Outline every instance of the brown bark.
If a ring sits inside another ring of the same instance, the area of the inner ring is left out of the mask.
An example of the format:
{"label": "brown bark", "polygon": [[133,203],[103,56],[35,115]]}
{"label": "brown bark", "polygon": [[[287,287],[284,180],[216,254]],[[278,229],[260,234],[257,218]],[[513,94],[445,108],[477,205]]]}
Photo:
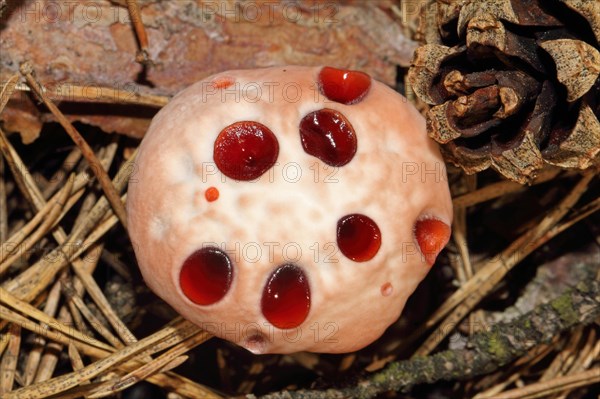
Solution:
{"label": "brown bark", "polygon": [[[146,68],[135,61],[140,49],[125,1],[61,2],[47,0],[11,1],[0,19],[0,82],[6,81],[18,68],[20,62],[29,60],[37,72],[39,81],[48,88],[60,88],[68,101],[70,85],[107,86],[135,94],[144,92],[169,96],[203,78],[223,70],[251,68],[287,64],[328,65],[365,71],[386,84],[395,85],[397,65],[408,66],[416,45],[403,35],[400,21],[390,10],[393,1],[318,1],[306,0],[295,2],[264,0],[245,2],[234,0],[197,1],[193,0],[162,1],[152,0],[138,1],[148,43],[145,53],[149,59]],[[135,137],[142,137],[156,108],[125,106],[115,97],[115,105],[81,104],[79,99],[62,105],[71,122],[80,121],[99,126],[105,131],[122,133]],[[21,131],[26,142],[35,140],[42,122],[52,118],[26,96],[21,95],[11,101],[0,117],[7,131]],[[97,100],[90,91],[90,102]]]}

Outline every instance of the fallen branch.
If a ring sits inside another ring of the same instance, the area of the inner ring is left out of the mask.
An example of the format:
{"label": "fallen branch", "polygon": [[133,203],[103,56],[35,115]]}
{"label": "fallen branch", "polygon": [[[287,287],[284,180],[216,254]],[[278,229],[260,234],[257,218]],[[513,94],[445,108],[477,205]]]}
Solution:
{"label": "fallen branch", "polygon": [[[567,291],[548,303],[541,305],[532,311],[519,317],[512,322],[496,325],[488,331],[475,334],[463,350],[448,350],[429,356],[391,363],[384,370],[370,375],[353,386],[322,391],[316,390],[283,391],[263,396],[264,399],[269,399],[362,398],[369,398],[386,391],[395,391],[406,390],[417,384],[430,383],[441,380],[463,380],[479,375],[490,373],[524,355],[528,350],[542,343],[548,343],[558,334],[576,325],[593,323],[600,315],[600,282],[592,279],[580,282],[576,287]],[[255,398],[252,394],[247,398]]]}

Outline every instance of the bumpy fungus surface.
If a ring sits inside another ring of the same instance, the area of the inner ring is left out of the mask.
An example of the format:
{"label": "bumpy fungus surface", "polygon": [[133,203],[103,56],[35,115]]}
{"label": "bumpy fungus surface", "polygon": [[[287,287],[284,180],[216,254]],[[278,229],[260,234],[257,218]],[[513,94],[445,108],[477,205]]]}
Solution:
{"label": "bumpy fungus surface", "polygon": [[357,350],[378,338],[399,316],[408,297],[430,269],[449,237],[452,212],[444,165],[436,146],[426,136],[424,119],[402,96],[362,72],[323,67],[287,67],[231,71],[202,80],[178,94],[154,119],[142,143],[128,193],[129,231],[143,276],[150,287],[181,314],[216,335],[232,341],[256,353],[288,353],[303,350],[336,353]]}

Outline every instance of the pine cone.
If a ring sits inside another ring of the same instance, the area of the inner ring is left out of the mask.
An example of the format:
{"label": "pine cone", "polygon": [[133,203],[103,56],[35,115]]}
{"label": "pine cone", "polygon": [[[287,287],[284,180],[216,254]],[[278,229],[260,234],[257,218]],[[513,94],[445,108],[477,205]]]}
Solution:
{"label": "pine cone", "polygon": [[439,0],[425,8],[421,28],[427,43],[416,50],[409,78],[417,97],[432,106],[427,115],[429,135],[441,144],[448,160],[460,166],[468,173],[476,173],[491,166],[510,179],[523,183],[529,182],[546,163],[568,168],[587,168],[600,160],[600,36],[600,0]]}

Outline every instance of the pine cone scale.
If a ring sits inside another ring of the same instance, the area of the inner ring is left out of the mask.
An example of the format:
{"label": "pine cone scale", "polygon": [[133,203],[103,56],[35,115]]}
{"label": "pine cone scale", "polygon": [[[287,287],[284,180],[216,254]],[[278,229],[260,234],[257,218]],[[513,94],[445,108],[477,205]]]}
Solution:
{"label": "pine cone scale", "polygon": [[493,141],[491,151],[492,159],[492,163],[496,168],[504,170],[508,172],[515,170],[519,171],[508,176],[511,180],[520,181],[521,174],[530,174],[542,167],[544,162],[533,134],[530,132],[522,132],[522,135],[513,142],[507,145],[508,149],[503,150],[502,146]]}
{"label": "pine cone scale", "polygon": [[589,91],[600,75],[600,51],[588,44],[579,40],[565,39],[559,39],[555,40],[543,42],[539,45],[550,54],[556,64],[558,80],[567,88],[568,94],[567,101],[571,102],[581,97]]}
{"label": "pine cone scale", "polygon": [[593,0],[559,0],[566,5],[574,11],[578,13],[586,19],[593,31],[595,35],[597,43],[600,43],[600,2]]}
{"label": "pine cone scale", "polygon": [[422,34],[432,42],[418,49],[414,64],[409,73],[409,79],[418,97],[432,106],[427,114],[429,135],[444,145],[443,152],[449,161],[456,163],[470,174],[492,167],[510,179],[523,183],[529,182],[546,163],[567,167],[586,168],[598,161],[600,150],[600,98],[600,48],[598,39],[600,31],[600,0],[437,0],[438,9],[424,18],[426,28],[434,26],[435,31]]}

